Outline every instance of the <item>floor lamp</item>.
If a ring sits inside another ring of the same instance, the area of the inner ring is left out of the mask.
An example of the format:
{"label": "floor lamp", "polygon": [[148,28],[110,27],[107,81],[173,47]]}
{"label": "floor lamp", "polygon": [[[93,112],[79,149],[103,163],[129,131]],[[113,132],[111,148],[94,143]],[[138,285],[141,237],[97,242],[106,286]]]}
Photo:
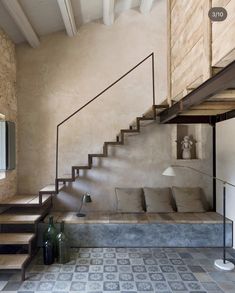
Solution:
{"label": "floor lamp", "polygon": [[234,264],[226,259],[226,185],[231,185],[229,186],[235,187],[235,185],[232,184],[226,181],[208,174],[204,172],[191,167],[178,165],[173,165],[169,167],[162,173],[162,175],[167,176],[176,176],[175,168],[182,168],[189,169],[201,174],[205,175],[223,183],[223,259],[216,259],[214,263],[217,268],[224,270],[229,271],[234,269]]}

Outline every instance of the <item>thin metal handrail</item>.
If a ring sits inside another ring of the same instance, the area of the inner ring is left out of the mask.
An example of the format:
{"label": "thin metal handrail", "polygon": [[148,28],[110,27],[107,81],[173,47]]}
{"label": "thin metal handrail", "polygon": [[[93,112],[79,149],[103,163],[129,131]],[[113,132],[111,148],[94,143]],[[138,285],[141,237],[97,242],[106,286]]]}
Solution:
{"label": "thin metal handrail", "polygon": [[61,125],[62,125],[67,121],[74,116],[83,109],[99,97],[108,90],[125,77],[143,63],[148,59],[151,57],[152,65],[152,85],[153,101],[153,105],[155,105],[155,93],[154,74],[154,54],[153,52],[150,54],[133,67],[119,78],[103,90],[93,98],[91,99],[81,107],[66,118],[57,125],[56,138],[56,177],[55,181],[56,187],[56,192],[58,193],[58,170],[59,150],[59,129]]}

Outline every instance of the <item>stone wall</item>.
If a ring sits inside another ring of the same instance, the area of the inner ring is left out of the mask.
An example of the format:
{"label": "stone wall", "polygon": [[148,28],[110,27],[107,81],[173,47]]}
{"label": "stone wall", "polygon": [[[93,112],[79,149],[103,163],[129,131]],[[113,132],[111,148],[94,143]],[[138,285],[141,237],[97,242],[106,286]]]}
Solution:
{"label": "stone wall", "polygon": [[[17,120],[17,104],[15,87],[16,83],[16,65],[15,50],[15,46],[5,33],[0,28],[0,113],[5,116],[5,120],[16,122]],[[8,196],[12,195],[16,193],[17,185],[17,171],[13,170],[5,173],[6,178],[0,179],[0,200]]]}

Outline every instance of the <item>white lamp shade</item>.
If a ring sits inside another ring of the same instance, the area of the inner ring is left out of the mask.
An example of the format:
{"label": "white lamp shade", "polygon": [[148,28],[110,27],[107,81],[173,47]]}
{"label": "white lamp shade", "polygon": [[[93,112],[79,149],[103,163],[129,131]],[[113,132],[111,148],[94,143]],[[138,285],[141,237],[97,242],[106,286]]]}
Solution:
{"label": "white lamp shade", "polygon": [[176,176],[176,174],[173,167],[171,166],[164,170],[163,174],[162,172],[162,175],[167,176]]}

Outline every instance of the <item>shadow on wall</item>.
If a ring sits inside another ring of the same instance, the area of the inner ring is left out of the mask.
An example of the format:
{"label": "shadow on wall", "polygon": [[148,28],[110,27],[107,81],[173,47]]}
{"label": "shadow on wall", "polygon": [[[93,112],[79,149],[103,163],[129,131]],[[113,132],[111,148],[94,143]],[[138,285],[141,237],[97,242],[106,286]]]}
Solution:
{"label": "shadow on wall", "polygon": [[[212,202],[212,184],[206,179],[201,176],[196,176],[188,172],[180,174],[175,178],[171,178],[161,175],[163,170],[169,165],[173,163],[172,156],[171,143],[171,125],[161,125],[154,121],[145,126],[141,127],[141,133],[137,134],[126,135],[125,144],[122,146],[109,146],[108,151],[110,155],[106,158],[97,158],[94,162],[94,167],[90,170],[81,171],[80,175],[75,182],[68,185],[55,198],[54,210],[59,210],[76,211],[79,207],[81,195],[86,192],[91,194],[93,202],[86,206],[84,206],[84,210],[95,211],[114,211],[116,207],[115,191],[115,187],[163,187],[175,185],[178,186],[190,186],[192,187],[199,186],[203,188],[209,201]],[[206,157],[204,160],[194,160],[191,162],[187,162],[187,165],[209,172],[211,171],[211,156],[210,151],[211,147],[210,136],[210,127],[205,125],[203,130],[208,134],[204,136],[209,140],[204,142]]]}

